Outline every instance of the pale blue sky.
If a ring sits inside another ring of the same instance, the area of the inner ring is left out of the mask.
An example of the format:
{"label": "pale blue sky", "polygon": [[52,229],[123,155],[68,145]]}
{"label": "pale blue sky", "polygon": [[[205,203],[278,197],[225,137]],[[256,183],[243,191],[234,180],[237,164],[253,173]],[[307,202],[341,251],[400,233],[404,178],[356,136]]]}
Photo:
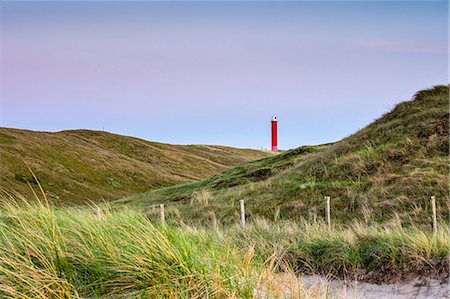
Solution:
{"label": "pale blue sky", "polygon": [[156,141],[183,144],[219,144],[251,148],[270,147],[269,124],[273,112],[279,116],[279,146],[283,149],[338,140],[362,128],[401,101],[407,100],[418,90],[438,84],[448,84],[448,2],[186,2],[54,2],[1,2],[1,95],[0,126],[49,131],[80,128],[105,130]]}

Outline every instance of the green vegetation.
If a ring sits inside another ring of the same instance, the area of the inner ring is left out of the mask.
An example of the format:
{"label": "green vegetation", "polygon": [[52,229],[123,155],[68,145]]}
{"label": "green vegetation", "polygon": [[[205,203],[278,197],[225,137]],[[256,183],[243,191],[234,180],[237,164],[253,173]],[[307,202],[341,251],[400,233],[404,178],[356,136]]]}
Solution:
{"label": "green vegetation", "polygon": [[2,209],[0,227],[0,296],[15,298],[67,298],[108,296],[112,298],[138,298],[147,297],[186,298],[212,296],[220,294],[227,296],[251,297],[252,287],[245,281],[246,275],[245,261],[241,260],[231,248],[222,248],[221,239],[215,239],[213,234],[152,225],[146,218],[139,214],[129,210],[96,216],[92,210],[71,208],[51,209],[43,205],[35,206],[24,203],[16,204],[9,202]]}
{"label": "green vegetation", "polygon": [[[415,276],[448,279],[450,254],[448,185],[449,123],[448,86],[437,87],[417,93],[412,101],[399,104],[395,109],[359,132],[337,143],[303,147],[241,165],[204,180],[160,188],[97,206],[64,207],[50,204],[42,190],[43,200],[26,200],[16,193],[4,193],[0,198],[0,297],[15,298],[159,298],[224,298],[283,297],[283,274],[317,274],[376,282],[389,282]],[[13,162],[18,152],[36,172],[45,190],[60,181],[62,190],[67,190],[71,201],[91,200],[92,192],[114,195],[144,188],[197,179],[192,173],[224,167],[233,161],[269,154],[261,152],[202,146],[185,147],[156,144],[128,137],[111,137],[108,133],[92,132],[33,133],[3,129],[0,133],[0,149],[9,162],[0,166],[8,175],[2,181],[2,188],[35,179],[28,170],[17,171]],[[430,195],[437,196],[438,225],[435,234],[431,231]],[[331,196],[332,225],[330,231],[323,222],[325,195]],[[327,291],[310,292],[300,285],[293,298],[328,297]],[[238,226],[240,199],[245,199],[248,223],[244,229]],[[166,204],[166,223],[159,223],[159,211],[153,207],[159,203]],[[49,178],[46,168],[51,162],[60,167]],[[71,139],[60,145],[60,137]],[[111,175],[115,183],[108,185]],[[242,156],[231,157],[234,151]]]}
{"label": "green vegetation", "polygon": [[17,191],[23,194],[31,194],[27,182],[36,187],[36,183],[27,167],[27,165],[35,172],[51,201],[60,204],[75,204],[115,199],[135,193],[149,190],[154,188],[203,179],[228,169],[232,166],[256,159],[273,155],[268,152],[219,146],[195,145],[186,146],[172,145],[150,142],[135,138],[98,131],[81,130],[52,133],[0,128],[0,189]]}
{"label": "green vegetation", "polygon": [[367,127],[337,143],[313,147],[305,146],[268,158],[241,165],[207,180],[160,189],[122,199],[117,204],[127,203],[147,209],[151,214],[151,205],[158,203],[171,203],[168,208],[169,217],[175,221],[194,222],[209,222],[212,216],[221,223],[231,223],[237,216],[237,201],[245,199],[249,218],[262,217],[273,220],[277,218],[298,221],[322,217],[325,205],[324,195],[331,196],[332,217],[334,222],[347,223],[357,220],[369,224],[399,222],[403,224],[429,225],[431,215],[430,196],[436,196],[439,222],[448,222],[449,216],[448,172],[449,138],[449,100],[448,86],[437,86],[431,89],[418,92],[411,101],[403,103]]}
{"label": "green vegetation", "polygon": [[[253,298],[257,293],[281,298],[280,289],[268,288],[280,273],[291,272],[319,273],[379,281],[402,278],[406,275],[422,273],[430,277],[445,278],[448,274],[449,239],[447,226],[441,226],[435,235],[412,227],[406,229],[399,226],[383,229],[377,226],[369,227],[357,223],[347,226],[336,226],[330,232],[320,223],[315,224],[286,222],[270,223],[264,220],[256,220],[243,230],[237,226],[212,226],[208,228],[196,226],[154,224],[139,211],[128,209],[113,211],[106,209],[96,213],[94,208],[83,207],[59,208],[4,197],[0,215],[0,298],[78,298],[82,297],[131,298],[203,298],[207,297],[224,298]],[[314,294],[301,290],[295,297],[315,298]]]}

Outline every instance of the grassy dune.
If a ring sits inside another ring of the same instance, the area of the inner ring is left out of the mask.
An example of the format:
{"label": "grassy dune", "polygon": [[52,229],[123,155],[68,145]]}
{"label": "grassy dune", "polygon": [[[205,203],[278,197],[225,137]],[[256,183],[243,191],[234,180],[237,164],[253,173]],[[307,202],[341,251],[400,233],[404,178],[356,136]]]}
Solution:
{"label": "grassy dune", "polygon": [[[441,226],[435,235],[413,227],[405,228],[397,226],[385,230],[378,227],[368,227],[359,223],[346,226],[335,226],[330,232],[320,223],[315,224],[286,222],[271,223],[261,219],[252,222],[243,230],[237,226],[212,226],[206,227],[152,223],[142,212],[130,209],[115,211],[104,209],[96,214],[94,208],[60,208],[4,197],[0,213],[0,297],[11,298],[76,298],[83,297],[126,298],[206,298],[252,298],[260,293],[276,297],[282,295],[280,288],[269,287],[277,273],[318,273],[377,281],[397,279],[411,274],[433,276],[443,278],[448,275],[449,239],[447,226]],[[304,289],[300,287],[293,297],[300,298],[324,297],[323,293]]]}
{"label": "grassy dune", "polygon": [[[311,147],[302,147],[274,156],[238,166],[206,180],[162,188],[96,207],[83,206],[65,207],[50,204],[42,190],[42,200],[25,200],[23,196],[6,193],[0,196],[0,297],[13,298],[203,298],[207,297],[224,298],[283,297],[283,284],[275,278],[285,273],[304,273],[377,282],[390,282],[416,276],[431,278],[448,279],[450,250],[449,236],[448,159],[448,86],[438,86],[432,89],[419,92],[412,101],[400,104],[395,109],[364,129],[337,143]],[[328,296],[326,290],[311,291],[299,285],[292,298],[322,298]],[[439,226],[434,234],[431,230],[430,195],[437,196]],[[331,195],[332,226],[330,230],[323,224],[324,195]],[[237,225],[239,199],[245,199],[249,224],[243,229]],[[155,203],[166,203],[166,223],[158,222],[158,209],[152,208]],[[135,156],[132,160],[147,158],[143,153],[132,147],[123,150]],[[123,176],[130,176],[124,169]],[[65,180],[61,172],[59,178]]]}
{"label": "grassy dune", "polygon": [[[324,195],[332,196],[331,207],[334,221],[348,223],[356,219],[366,224],[400,222],[404,224],[420,224],[429,225],[431,215],[430,196],[436,196],[439,221],[448,223],[449,215],[448,173],[449,137],[449,100],[448,86],[437,86],[431,89],[418,92],[411,101],[404,102],[365,128],[336,143],[314,147],[305,146],[271,157],[241,165],[203,181],[160,189],[132,196],[120,201],[147,208],[156,203],[172,203],[169,213],[178,220],[210,221],[211,213],[221,222],[232,222],[236,217],[238,199],[245,199],[249,217],[263,217],[267,219],[281,218],[295,220],[321,218],[325,207]],[[189,204],[207,199],[209,204]]]}
{"label": "grassy dune", "polygon": [[27,182],[36,183],[26,165],[28,165],[36,174],[52,203],[75,204],[115,199],[131,194],[170,185],[204,179],[242,163],[272,155],[271,153],[255,150],[233,148],[221,146],[195,145],[186,146],[163,144],[99,131],[77,130],[52,133],[0,128],[0,188],[18,191],[24,194],[30,194]]}

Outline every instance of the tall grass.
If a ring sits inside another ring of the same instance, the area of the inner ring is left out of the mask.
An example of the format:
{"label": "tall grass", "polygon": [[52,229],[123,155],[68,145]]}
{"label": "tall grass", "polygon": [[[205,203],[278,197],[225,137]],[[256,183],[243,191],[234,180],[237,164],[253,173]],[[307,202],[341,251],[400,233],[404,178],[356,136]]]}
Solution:
{"label": "tall grass", "polygon": [[263,259],[274,252],[278,252],[284,262],[288,263],[294,271],[309,274],[318,274],[349,279],[360,279],[378,282],[389,282],[401,279],[411,275],[424,276],[433,276],[437,278],[448,278],[449,264],[449,227],[445,225],[439,226],[435,235],[430,231],[423,231],[413,226],[407,227],[400,226],[385,228],[378,225],[368,226],[357,222],[347,226],[338,226],[329,231],[324,223],[313,224],[306,222],[287,222],[273,223],[258,219],[245,230],[233,229],[227,230],[227,237],[234,240],[241,246],[248,244],[257,244],[255,254]]}
{"label": "tall grass", "polygon": [[64,298],[84,296],[137,296],[178,298],[213,297],[251,297],[254,286],[250,281],[253,269],[251,262],[242,258],[225,239],[218,234],[204,230],[153,225],[140,213],[130,210],[124,210],[112,213],[104,211],[101,216],[96,216],[93,210],[69,208],[65,209],[50,208],[43,205],[34,205],[23,203],[6,203],[2,208],[0,226],[0,296],[19,298]]}
{"label": "tall grass", "polygon": [[[192,227],[181,224],[176,225],[152,223],[146,216],[137,210],[125,209],[113,211],[103,208],[102,213],[96,213],[94,208],[56,208],[40,203],[31,204],[27,202],[8,199],[0,208],[0,297],[15,298],[77,298],[84,297],[125,298],[229,298],[278,297],[284,291],[286,282],[280,284],[276,272],[297,272],[330,274],[339,276],[384,271],[389,274],[432,273],[433,267],[441,269],[446,265],[449,251],[448,227],[440,227],[436,235],[413,228],[394,228],[368,227],[358,224],[345,227],[336,227],[329,232],[321,222],[315,225],[305,222],[297,223],[287,222],[271,223],[259,218],[242,230],[237,226]],[[293,297],[308,297],[315,296],[298,286]]]}

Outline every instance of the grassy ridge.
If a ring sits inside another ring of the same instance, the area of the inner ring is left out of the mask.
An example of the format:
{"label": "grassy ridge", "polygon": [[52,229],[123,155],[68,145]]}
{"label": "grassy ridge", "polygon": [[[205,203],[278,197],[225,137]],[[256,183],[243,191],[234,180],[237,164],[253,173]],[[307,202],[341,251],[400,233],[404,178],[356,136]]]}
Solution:
{"label": "grassy ridge", "polygon": [[207,178],[232,166],[256,159],[273,155],[268,152],[219,146],[195,145],[185,146],[164,144],[98,131],[81,130],[52,133],[0,128],[0,188],[18,191],[25,194],[30,192],[26,182],[36,184],[25,163],[35,172],[52,202],[68,204],[115,199],[126,195],[164,186]]}
{"label": "grassy ridge", "polygon": [[[386,223],[399,221],[405,224],[428,224],[431,215],[430,196],[437,197],[439,221],[449,221],[448,195],[449,113],[448,86],[437,86],[431,89],[418,92],[411,101],[402,103],[370,125],[347,138],[333,144],[316,147],[301,147],[276,156],[242,165],[204,181],[167,188],[132,196],[121,201],[145,207],[161,202],[173,202],[178,204],[168,210],[176,220],[195,219],[199,221],[208,221],[212,212],[219,221],[226,222],[235,220],[238,199],[245,199],[249,217],[277,218],[301,220],[322,217],[325,205],[324,196],[329,195],[332,199],[331,207],[334,221],[349,222],[358,219],[368,225],[378,222]],[[190,205],[194,201],[206,201],[210,204]]]}
{"label": "grassy ridge", "polygon": [[159,189],[142,194],[137,194],[115,201],[115,203],[128,203],[146,205],[149,203],[148,199],[159,198],[161,202],[173,201],[178,203],[182,203],[196,201],[202,201],[202,195],[210,196],[208,190],[229,190],[228,188],[239,186],[247,187],[253,183],[263,181],[280,172],[293,166],[309,154],[319,152],[326,149],[331,145],[322,145],[318,146],[305,146],[292,150],[286,151],[274,156],[253,161],[232,168],[224,172],[207,179],[195,182],[181,184]]}
{"label": "grassy ridge", "polygon": [[[95,214],[92,208],[50,208],[44,204],[36,205],[4,198],[5,202],[0,210],[0,296],[7,298],[64,298],[95,297],[118,298],[203,298],[207,297],[228,298],[253,298],[258,291],[264,289],[264,294],[281,298],[280,289],[266,289],[278,272],[291,272],[322,273],[381,281],[380,277],[399,278],[411,274],[422,274],[444,278],[448,273],[449,238],[447,226],[440,227],[436,235],[411,227],[406,229],[399,226],[388,229],[370,228],[358,223],[348,226],[336,226],[329,233],[321,223],[314,224],[286,222],[272,223],[262,220],[253,221],[244,231],[237,226],[225,227],[218,226],[209,228],[152,224],[140,211],[127,209],[112,212],[108,210]],[[292,297],[315,298],[304,290]]]}

